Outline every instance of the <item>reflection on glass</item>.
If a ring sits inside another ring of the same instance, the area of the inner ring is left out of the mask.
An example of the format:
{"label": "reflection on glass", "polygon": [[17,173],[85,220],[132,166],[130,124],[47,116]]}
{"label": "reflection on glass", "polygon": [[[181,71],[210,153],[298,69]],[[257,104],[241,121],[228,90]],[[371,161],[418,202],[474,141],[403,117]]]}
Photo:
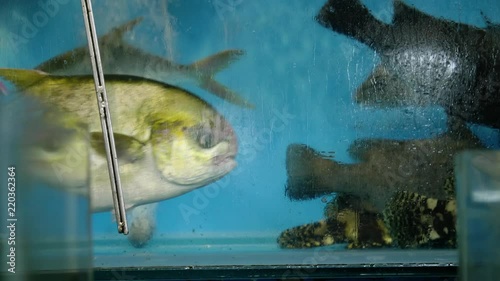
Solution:
{"label": "reflection on glass", "polygon": [[[352,273],[370,270],[360,265],[384,266],[434,264],[444,269],[458,265],[455,186],[461,172],[454,169],[454,157],[463,150],[499,148],[499,108],[500,6],[494,1],[385,1],[327,0],[274,2],[266,1],[101,1],[93,3],[120,166],[130,230],[127,237],[118,234],[110,212],[112,203],[97,113],[85,35],[79,5],[65,1],[49,0],[53,13],[23,1],[10,4],[13,14],[5,13],[5,34],[20,36],[14,47],[1,42],[3,49],[12,50],[15,56],[0,55],[0,74],[6,90],[20,88],[64,110],[76,113],[76,122],[87,126],[89,157],[95,267],[112,277],[125,267],[149,268],[213,266],[290,265],[357,268]],[[280,277],[321,275],[321,270],[280,272]],[[46,25],[37,24],[39,10],[48,15]],[[27,34],[32,23],[37,32]],[[65,173],[68,182],[76,173]]]}
{"label": "reflection on glass", "polygon": [[3,138],[1,144],[7,151],[2,160],[2,165],[6,171],[2,178],[8,184],[2,194],[2,202],[6,202],[4,217],[7,224],[6,233],[3,229],[1,233],[5,238],[7,254],[2,254],[2,264],[7,264],[7,270],[2,272],[2,276],[8,280],[36,280],[57,276],[58,280],[71,280],[75,278],[90,280],[92,263],[91,257],[90,222],[88,189],[89,185],[89,161],[86,127],[71,122],[71,117],[54,108],[41,106],[39,102],[17,96],[21,94],[9,91],[9,96],[2,100],[2,116],[7,118],[2,120],[2,129],[9,137]]}
{"label": "reflection on glass", "polygon": [[457,195],[459,211],[460,255],[460,276],[461,280],[495,280],[500,265],[498,255],[500,246],[497,238],[500,233],[500,227],[497,221],[497,217],[500,207],[500,153],[487,151],[472,151],[460,154],[457,158],[457,169],[460,173],[457,185]]}

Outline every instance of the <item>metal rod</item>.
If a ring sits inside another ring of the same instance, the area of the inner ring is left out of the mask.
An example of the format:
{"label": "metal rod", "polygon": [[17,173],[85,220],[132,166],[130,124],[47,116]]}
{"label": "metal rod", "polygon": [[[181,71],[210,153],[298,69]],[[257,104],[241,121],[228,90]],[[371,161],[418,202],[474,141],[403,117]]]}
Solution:
{"label": "metal rod", "polygon": [[116,220],[118,225],[118,232],[128,234],[128,229],[126,217],[125,206],[122,193],[120,177],[114,138],[105,85],[98,43],[98,39],[95,27],[91,3],[91,0],[81,0],[83,13],[87,36],[91,61],[92,65],[99,112],[100,116],[105,148],[107,156],[107,160]]}

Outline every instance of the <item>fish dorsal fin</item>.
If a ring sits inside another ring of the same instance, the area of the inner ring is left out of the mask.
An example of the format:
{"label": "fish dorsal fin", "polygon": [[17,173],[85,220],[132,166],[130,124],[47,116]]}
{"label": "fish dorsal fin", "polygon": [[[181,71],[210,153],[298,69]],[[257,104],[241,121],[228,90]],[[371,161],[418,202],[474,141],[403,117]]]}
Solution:
{"label": "fish dorsal fin", "polygon": [[[115,145],[116,150],[119,162],[133,162],[140,159],[144,157],[144,144],[138,140],[132,137],[122,134],[118,133],[114,133]],[[92,148],[101,156],[106,157],[105,144],[104,146],[103,136],[102,132],[90,132],[90,143]]]}
{"label": "fish dorsal fin", "polygon": [[414,7],[407,4],[401,0],[394,0],[394,13],[393,24],[410,23],[414,24],[417,22],[433,22],[437,20],[437,19],[431,16],[420,11]]}
{"label": "fish dorsal fin", "polygon": [[38,70],[16,69],[8,68],[0,68],[0,77],[1,77],[10,82],[20,89],[26,88],[34,84],[47,77],[48,77],[48,73],[43,72]]}
{"label": "fish dorsal fin", "polygon": [[500,25],[499,23],[495,23],[487,16],[481,10],[481,15],[486,24],[488,30],[494,30],[492,31],[500,32]]}
{"label": "fish dorsal fin", "polygon": [[383,153],[389,155],[394,155],[398,151],[402,150],[402,144],[400,141],[385,139],[357,139],[349,146],[348,151],[349,155],[354,159],[358,161],[368,161],[372,152],[378,152]]}
{"label": "fish dorsal fin", "polygon": [[500,45],[500,23],[495,23],[488,17],[482,12],[481,13],[481,14],[486,24],[486,30],[488,34],[489,34],[496,44]]}
{"label": "fish dorsal fin", "polygon": [[[89,53],[87,44],[56,56],[42,63],[35,67],[36,69],[52,73],[66,68],[77,62],[88,61]],[[114,28],[104,35],[99,38],[99,45],[101,46],[110,45],[115,46],[119,46],[123,44],[123,37],[124,33],[130,31],[138,24],[142,21],[142,17],[139,17]]]}
{"label": "fish dorsal fin", "polygon": [[413,21],[417,18],[417,13],[421,13],[419,11],[403,2],[402,0],[394,0],[394,14],[393,23],[395,24],[409,21]]}

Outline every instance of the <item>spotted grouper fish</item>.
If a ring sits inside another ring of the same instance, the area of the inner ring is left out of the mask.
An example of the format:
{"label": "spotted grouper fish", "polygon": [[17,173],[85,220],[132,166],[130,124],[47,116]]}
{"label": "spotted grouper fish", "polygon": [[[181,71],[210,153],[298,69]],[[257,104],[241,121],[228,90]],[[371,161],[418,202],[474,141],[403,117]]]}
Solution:
{"label": "spotted grouper fish", "polygon": [[500,26],[486,20],[486,27],[482,28],[433,17],[407,5],[403,1],[394,0],[394,16],[392,22],[387,24],[375,18],[360,0],[329,0],[317,14],[316,19],[321,25],[337,33],[345,35],[369,46],[381,57],[381,63],[356,91],[355,101],[363,105],[379,107],[414,106],[438,105],[443,107],[449,115],[466,121],[500,129],[500,53]]}
{"label": "spotted grouper fish", "polygon": [[[457,246],[457,213],[456,200],[451,193],[449,199],[441,199],[431,198],[415,193],[404,191],[399,191],[387,203],[383,212],[376,211],[368,200],[360,198],[351,194],[342,193],[326,204],[324,213],[325,218],[318,221],[290,228],[282,232],[277,239],[278,244],[283,248],[305,248],[325,246],[336,244],[347,244],[348,249],[383,247],[418,248],[453,248]],[[449,179],[444,188],[453,191],[454,177],[451,173],[445,176]]]}
{"label": "spotted grouper fish", "polygon": [[[216,110],[203,100],[180,88],[140,77],[120,75],[105,75],[106,84],[122,184],[123,194],[127,209],[133,208],[179,196],[213,182],[227,174],[236,167],[237,138],[231,126]],[[63,186],[77,192],[84,192],[87,181],[81,174],[85,172],[85,167],[90,167],[90,190],[91,208],[93,212],[111,211],[114,205],[111,195],[106,157],[99,115],[96,105],[95,88],[93,76],[55,76],[36,70],[8,69],[2,68],[0,72],[0,77],[14,84],[21,96],[30,97],[44,105],[55,108],[40,117],[50,124],[55,124],[73,134],[64,134],[40,136],[43,141],[33,140],[26,153],[30,158],[30,171],[42,181],[54,186]],[[68,159],[81,159],[81,151],[86,147],[90,148],[90,163],[83,161],[74,169],[67,170],[69,166]]]}

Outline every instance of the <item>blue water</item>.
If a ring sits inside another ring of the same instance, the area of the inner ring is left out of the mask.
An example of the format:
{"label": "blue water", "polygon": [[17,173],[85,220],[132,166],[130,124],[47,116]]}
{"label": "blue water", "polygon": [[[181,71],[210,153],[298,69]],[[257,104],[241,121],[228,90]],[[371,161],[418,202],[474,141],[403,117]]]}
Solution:
{"label": "blue water", "polygon": [[[182,237],[188,239],[181,243],[190,244],[189,239],[228,238],[234,237],[241,238],[239,245],[255,238],[257,242],[248,245],[265,244],[265,249],[278,249],[273,240],[286,228],[322,219],[324,203],[320,199],[294,203],[285,197],[284,188],[286,180],[285,151],[290,143],[305,143],[320,151],[334,151],[336,161],[352,162],[346,151],[351,142],[361,137],[382,137],[404,139],[429,137],[444,131],[446,119],[441,108],[418,108],[383,110],[363,109],[353,103],[351,95],[370,73],[378,60],[377,55],[366,46],[319,26],[313,18],[325,0],[296,0],[278,1],[256,0],[167,1],[136,1],[95,1],[94,6],[97,27],[101,34],[109,29],[137,16],[144,16],[146,20],[128,37],[129,42],[150,52],[161,55],[180,63],[189,63],[225,49],[245,49],[246,55],[218,75],[217,79],[255,104],[256,110],[247,110],[226,103],[197,87],[187,84],[183,86],[213,104],[234,127],[239,138],[238,168],[219,182],[160,204],[155,238],[142,251],[168,252],[176,250],[175,238]],[[23,35],[22,27],[26,19],[34,23],[41,8],[32,1],[4,0],[0,12],[0,63],[1,67],[30,68],[47,59],[77,46],[87,44],[79,2],[60,1],[59,9],[31,33]],[[496,0],[473,0],[411,1],[404,1],[432,15],[479,26],[486,26],[481,11],[493,22],[500,22],[500,6]],[[96,240],[96,251],[101,253],[112,250],[101,248],[109,241],[116,251],[134,251],[123,236],[118,234],[110,212],[92,215],[93,234]],[[388,21],[392,16],[391,1],[369,0],[364,2],[380,19]],[[474,129],[489,147],[498,147],[500,143],[499,132],[475,125]],[[193,207],[197,213],[187,216],[182,214],[182,207]],[[164,243],[173,243],[174,247],[165,249]],[[168,9],[169,21],[164,20]]]}

